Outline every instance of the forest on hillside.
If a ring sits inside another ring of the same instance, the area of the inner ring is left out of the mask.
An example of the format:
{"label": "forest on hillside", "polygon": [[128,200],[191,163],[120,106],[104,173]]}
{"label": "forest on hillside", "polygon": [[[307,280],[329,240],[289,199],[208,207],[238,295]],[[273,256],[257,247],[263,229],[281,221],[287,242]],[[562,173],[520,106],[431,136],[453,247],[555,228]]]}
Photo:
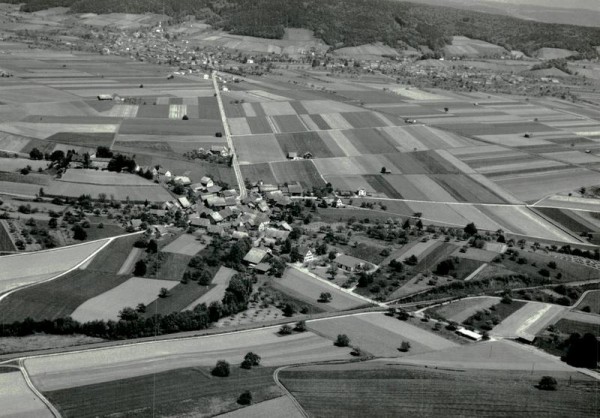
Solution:
{"label": "forest on hillside", "polygon": [[598,56],[595,47],[600,46],[600,28],[533,22],[505,16],[391,0],[101,0],[3,0],[14,3],[24,3],[21,10],[30,12],[58,6],[69,7],[76,13],[163,13],[177,20],[191,15],[235,34],[272,38],[282,38],[285,27],[296,27],[310,29],[328,44],[334,47],[354,46],[374,42],[382,42],[393,47],[426,45],[435,50],[447,44],[452,36],[459,35],[482,40],[502,46],[510,50],[520,50],[529,54],[542,47],[561,48],[578,51],[587,56]]}

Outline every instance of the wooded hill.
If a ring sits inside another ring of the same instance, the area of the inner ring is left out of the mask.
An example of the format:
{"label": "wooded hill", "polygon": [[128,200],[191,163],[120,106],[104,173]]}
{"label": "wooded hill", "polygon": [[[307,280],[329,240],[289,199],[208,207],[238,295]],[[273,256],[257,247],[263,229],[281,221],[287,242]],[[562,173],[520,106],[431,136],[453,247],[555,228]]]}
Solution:
{"label": "wooded hill", "polygon": [[77,13],[110,13],[114,12],[143,13],[164,13],[176,19],[191,15],[235,34],[272,38],[282,38],[285,26],[310,29],[328,44],[334,47],[354,46],[379,41],[394,47],[426,45],[435,50],[449,43],[451,36],[460,35],[482,40],[505,47],[510,50],[520,50],[529,55],[539,48],[546,47],[561,48],[578,51],[590,57],[598,56],[595,46],[600,46],[600,28],[584,27],[528,21],[510,17],[436,6],[432,6],[392,0],[101,0],[3,0],[14,3],[23,3],[22,11],[34,11],[57,6],[65,6]]}

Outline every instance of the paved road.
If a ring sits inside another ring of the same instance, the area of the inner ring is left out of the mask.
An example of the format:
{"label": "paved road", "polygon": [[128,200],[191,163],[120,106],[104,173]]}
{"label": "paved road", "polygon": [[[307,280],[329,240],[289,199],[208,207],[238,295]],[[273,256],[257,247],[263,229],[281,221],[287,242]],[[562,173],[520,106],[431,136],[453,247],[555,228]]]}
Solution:
{"label": "paved road", "polygon": [[247,196],[247,192],[242,174],[240,169],[238,160],[233,143],[223,104],[217,79],[217,72],[213,70],[212,77],[213,83],[217,99],[223,125],[228,146],[232,155],[232,166],[234,170],[240,193],[240,198],[243,199]]}

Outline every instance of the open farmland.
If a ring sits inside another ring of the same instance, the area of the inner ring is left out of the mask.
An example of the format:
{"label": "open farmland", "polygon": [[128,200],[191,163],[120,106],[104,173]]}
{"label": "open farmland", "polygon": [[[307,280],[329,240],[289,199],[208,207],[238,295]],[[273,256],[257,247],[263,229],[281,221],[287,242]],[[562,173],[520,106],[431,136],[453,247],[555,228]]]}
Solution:
{"label": "open farmland", "polygon": [[595,414],[595,381],[587,376],[561,373],[556,376],[561,389],[557,392],[539,390],[535,387],[543,373],[469,370],[465,371],[447,370],[433,370],[429,368],[403,366],[391,367],[381,361],[336,365],[303,366],[285,370],[280,373],[282,382],[308,412],[317,416],[341,416],[353,417],[376,416],[395,416],[399,411],[410,416],[423,417],[471,416],[588,416]]}
{"label": "open farmland", "polygon": [[239,394],[245,390],[251,390],[254,403],[263,401],[280,396],[280,392],[272,378],[274,367],[263,367],[246,370],[234,366],[228,378],[215,378],[210,375],[210,369],[205,367],[184,368],[155,374],[62,390],[46,392],[46,396],[55,404],[65,417],[93,417],[111,415],[150,415],[163,416],[177,414],[203,416],[211,416],[240,408],[236,401]]}
{"label": "open farmland", "polygon": [[161,288],[165,288],[169,290],[178,283],[174,281],[149,279],[134,277],[108,291],[88,300],[74,310],[71,316],[76,320],[83,323],[95,320],[118,320],[120,311],[124,308],[129,307],[135,308],[138,304],[142,303],[146,305],[157,299]]}
{"label": "open farmland", "polygon": [[32,253],[19,254],[0,257],[0,292],[5,292],[12,289],[46,280],[59,275],[83,263],[97,251],[104,247],[110,240],[100,240],[92,242],[56,249]]}
{"label": "open farmland", "polygon": [[261,402],[223,415],[223,418],[260,418],[272,416],[277,416],[283,418],[302,418],[303,416],[295,405],[287,395],[270,400]]}
{"label": "open farmland", "polygon": [[600,291],[588,291],[585,295],[577,305],[576,308],[581,310],[587,306],[589,307],[591,312],[595,313],[600,314]]}
{"label": "open farmland", "polygon": [[[76,308],[87,300],[105,292],[126,281],[129,276],[116,275],[128,257],[134,242],[138,238],[137,234],[115,239],[96,255],[89,263],[85,263],[85,269],[77,269],[56,279],[46,283],[41,283],[13,293],[4,298],[0,303],[0,322],[9,323],[30,317],[36,320],[61,318],[71,315]],[[78,261],[64,257],[51,259],[48,264],[61,262],[77,264],[85,259]],[[29,268],[39,268],[48,267],[43,264],[32,264],[26,263],[21,266],[21,270]],[[47,252],[41,252],[20,256],[35,257],[42,257]],[[78,247],[66,247],[60,250],[53,250],[54,255],[58,251],[73,251]],[[7,257],[0,257],[0,263],[4,262]],[[91,245],[96,243],[83,244]]]}
{"label": "open farmland", "polygon": [[[382,357],[393,357],[444,349],[458,345],[432,332],[426,331],[406,322],[387,316],[382,313],[369,313],[346,317],[318,320],[309,322],[309,328],[320,335],[324,335],[334,340],[338,334],[346,334],[350,339],[352,346],[358,347],[375,356]],[[403,353],[399,349],[403,340],[411,343],[411,349],[409,353]]]}
{"label": "open farmland", "polygon": [[[348,292],[329,285],[316,278],[295,268],[288,268],[285,273],[282,279],[278,279],[273,283],[273,287],[289,295],[302,301],[319,307],[327,311],[346,310],[370,304],[368,302]],[[328,292],[332,294],[332,300],[328,303],[318,303],[317,301],[322,292]]]}
{"label": "open farmland", "polygon": [[502,321],[499,325],[495,326],[492,331],[493,335],[516,338],[522,336],[532,335],[534,336],[555,320],[560,315],[564,312],[565,308],[561,306],[541,303],[537,302],[528,302],[528,303]]}
{"label": "open farmland", "polygon": [[25,365],[37,388],[45,392],[107,382],[189,367],[212,367],[220,358],[237,365],[249,350],[262,356],[261,366],[275,366],[305,362],[350,359],[349,349],[335,347],[330,340],[308,332],[282,337],[277,333],[278,327],[274,327],[229,334],[224,334],[167,341],[160,341],[77,352],[31,358],[25,359]]}
{"label": "open farmland", "polygon": [[436,308],[432,309],[434,313],[443,317],[447,320],[461,323],[476,313],[477,311],[487,309],[495,305],[499,302],[499,298],[493,297],[477,297],[473,298],[470,298],[448,303]]}
{"label": "open farmland", "polygon": [[28,386],[20,370],[16,368],[8,368],[4,367],[0,369],[0,403],[2,406],[2,414],[6,416],[40,418],[53,417],[54,415],[48,408]]}

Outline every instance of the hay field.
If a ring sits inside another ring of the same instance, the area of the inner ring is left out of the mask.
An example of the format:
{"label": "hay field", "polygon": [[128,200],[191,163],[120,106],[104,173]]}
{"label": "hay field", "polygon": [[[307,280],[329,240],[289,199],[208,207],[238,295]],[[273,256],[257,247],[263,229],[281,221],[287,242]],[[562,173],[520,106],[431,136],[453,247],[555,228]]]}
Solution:
{"label": "hay field", "polygon": [[102,294],[88,300],[74,310],[71,316],[73,319],[83,323],[94,320],[119,320],[119,311],[126,307],[131,307],[135,308],[138,304],[142,303],[146,305],[157,299],[161,288],[171,289],[178,283],[174,281],[164,280],[148,279],[133,277],[120,285]]}
{"label": "hay field", "polygon": [[104,185],[108,186],[112,185],[127,186],[150,186],[155,187],[153,182],[138,175],[127,173],[119,173],[106,171],[102,171],[90,169],[79,169],[75,170],[69,170],[61,177],[61,181],[72,183],[83,183],[97,185]]}
{"label": "hay field", "polygon": [[25,360],[25,365],[36,387],[44,392],[106,382],[188,367],[206,366],[211,368],[220,358],[237,365],[248,351],[261,354],[261,366],[275,366],[305,362],[350,359],[349,350],[334,347],[331,341],[310,332],[300,333],[282,337],[277,334],[279,327],[239,332],[241,333],[225,334],[123,346],[31,358]]}
{"label": "hay field", "polygon": [[203,303],[205,303],[208,307],[212,301],[221,301],[229,284],[230,279],[236,274],[236,271],[225,267],[220,267],[210,284],[216,285],[206,293],[187,306],[184,310],[193,310],[197,306]]}
{"label": "hay field", "polygon": [[[356,308],[360,306],[369,305],[365,301],[349,293],[328,285],[295,268],[288,268],[285,272],[283,278],[277,280],[274,284],[276,288],[296,298],[313,305],[317,304],[321,308],[328,311],[345,310]],[[328,292],[332,294],[332,300],[328,303],[318,303],[317,301],[322,292]]]}
{"label": "hay field", "polygon": [[2,415],[9,417],[48,418],[54,417],[53,413],[46,406],[31,390],[27,384],[21,372],[17,369],[0,368],[0,405],[2,405]]}
{"label": "hay field", "polygon": [[46,194],[52,196],[60,196],[77,197],[83,194],[87,194],[91,195],[93,199],[97,199],[100,194],[104,194],[108,197],[114,197],[114,199],[125,201],[128,197],[131,201],[138,202],[143,202],[147,200],[151,202],[162,202],[173,199],[168,191],[160,185],[151,183],[147,185],[102,185],[86,183],[70,182],[59,180],[54,180],[45,189]]}
{"label": "hay field", "polygon": [[[117,275],[127,275],[132,273],[134,268],[135,264],[141,256],[143,254],[143,250],[140,248],[132,248],[127,258],[123,263],[119,270],[118,269]],[[89,263],[85,263],[87,264],[81,267],[82,269],[87,268]]]}
{"label": "hay field", "polygon": [[298,181],[305,187],[312,189],[312,187],[323,187],[325,182],[313,163],[313,160],[300,160],[296,161],[274,162],[270,164],[273,173],[278,183],[291,183]]}
{"label": "hay field", "polygon": [[95,252],[102,248],[109,241],[106,239],[77,245],[32,253],[27,253],[0,257],[0,293],[29,284],[36,283],[58,275],[73,268],[83,262]]}
{"label": "hay field", "polygon": [[163,252],[167,252],[184,255],[193,256],[206,247],[205,245],[196,240],[196,236],[189,234],[184,234],[179,237],[160,250]]}
{"label": "hay field", "polygon": [[252,135],[241,137],[234,137],[233,139],[234,145],[240,164],[267,163],[273,161],[282,161],[286,160],[286,156],[282,150],[274,135],[264,134],[266,135]]}
{"label": "hay field", "polygon": [[304,416],[297,408],[288,396],[282,396],[277,398],[253,404],[253,405],[230,412],[222,415],[222,418],[255,418],[274,417],[276,416],[280,418],[301,418]]}
{"label": "hay field", "polygon": [[382,313],[370,313],[347,317],[318,320],[309,322],[309,329],[333,339],[339,334],[345,334],[351,339],[351,345],[356,346],[378,357],[395,357],[408,355],[397,350],[403,341],[409,341],[411,345],[410,353],[422,353],[434,350],[440,350],[454,347],[458,345],[432,332],[427,331],[395,318],[386,316]]}

